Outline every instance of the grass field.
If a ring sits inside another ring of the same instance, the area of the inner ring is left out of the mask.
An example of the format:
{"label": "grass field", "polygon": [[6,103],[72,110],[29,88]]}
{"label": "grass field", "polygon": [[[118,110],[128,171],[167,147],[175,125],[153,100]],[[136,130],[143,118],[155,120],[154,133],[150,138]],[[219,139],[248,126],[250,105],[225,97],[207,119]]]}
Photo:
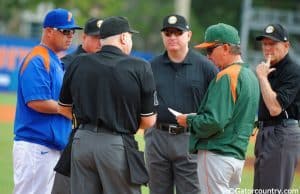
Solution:
{"label": "grass field", "polygon": [[[13,132],[13,122],[0,122],[0,194],[11,194],[13,189],[13,181],[12,160],[12,154]],[[246,189],[251,189],[253,180],[253,168],[250,166],[245,167],[243,172],[242,181],[239,188]],[[16,101],[15,94],[6,94],[0,93],[0,105],[15,105]],[[293,186],[294,189],[298,189],[296,193],[300,194],[300,172],[297,172],[297,176],[295,178]],[[254,146],[252,141],[248,148],[247,157],[253,157],[253,152]],[[144,145],[143,136],[138,134],[136,137],[139,143],[141,149],[144,149]],[[147,187],[143,187],[143,194],[149,193]],[[4,111],[0,107],[0,111]]]}

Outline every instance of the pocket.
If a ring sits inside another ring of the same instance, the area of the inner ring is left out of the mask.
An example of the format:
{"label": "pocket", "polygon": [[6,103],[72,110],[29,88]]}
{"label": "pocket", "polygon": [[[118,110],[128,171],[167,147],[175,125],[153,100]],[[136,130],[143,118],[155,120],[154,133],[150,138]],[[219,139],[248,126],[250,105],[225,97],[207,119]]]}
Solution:
{"label": "pocket", "polygon": [[147,170],[145,166],[144,153],[134,148],[126,146],[125,149],[128,167],[129,167],[130,179],[132,184],[143,185],[141,184],[147,185],[149,178]]}
{"label": "pocket", "polygon": [[286,131],[288,129],[284,128],[278,128],[276,126],[272,132],[272,137],[273,137],[272,139],[274,142],[282,147],[284,143],[287,136]]}

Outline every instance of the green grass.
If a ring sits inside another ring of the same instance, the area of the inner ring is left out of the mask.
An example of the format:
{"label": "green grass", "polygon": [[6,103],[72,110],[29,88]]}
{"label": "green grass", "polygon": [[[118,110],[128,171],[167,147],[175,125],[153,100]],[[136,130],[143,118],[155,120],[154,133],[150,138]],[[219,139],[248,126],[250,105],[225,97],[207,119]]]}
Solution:
{"label": "green grass", "polygon": [[12,155],[13,135],[13,124],[11,123],[0,123],[0,193],[3,194],[8,194],[12,193],[13,185],[13,179],[12,160]]}
{"label": "green grass", "polygon": [[0,91],[0,104],[7,105],[15,105],[16,103],[16,97],[15,93],[1,93]]}
{"label": "green grass", "polygon": [[250,141],[247,149],[246,156],[249,157],[254,157],[254,143],[250,143],[252,142]]}
{"label": "green grass", "polygon": [[[13,181],[12,160],[12,156],[13,134],[13,123],[0,123],[0,194],[11,194],[13,189]],[[248,189],[252,189],[253,177],[253,168],[244,168],[242,177],[242,181],[239,188],[245,189],[244,188]],[[14,105],[16,101],[15,95],[10,93],[0,93],[0,104],[9,104]],[[294,181],[293,188],[298,189],[300,194],[300,177],[299,171]],[[137,133],[136,138],[139,143],[140,149],[143,150],[144,148],[144,143],[143,136]],[[247,156],[253,156],[254,144],[250,143],[248,147]],[[142,187],[142,194],[148,194],[149,192],[147,187]]]}

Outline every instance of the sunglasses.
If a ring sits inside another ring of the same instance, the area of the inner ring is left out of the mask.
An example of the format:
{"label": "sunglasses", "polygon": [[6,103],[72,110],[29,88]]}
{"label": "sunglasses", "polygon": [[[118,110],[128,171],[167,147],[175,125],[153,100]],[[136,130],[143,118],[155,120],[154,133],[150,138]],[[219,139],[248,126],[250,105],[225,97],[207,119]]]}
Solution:
{"label": "sunglasses", "polygon": [[164,35],[168,37],[172,36],[173,33],[176,37],[177,37],[182,35],[183,33],[183,31],[179,30],[167,30],[163,31]]}
{"label": "sunglasses", "polygon": [[60,32],[64,35],[71,35],[75,34],[75,30],[73,29],[64,29],[52,28],[55,30]]}
{"label": "sunglasses", "polygon": [[225,44],[221,43],[217,43],[219,44],[215,44],[214,46],[206,48],[206,53],[207,55],[211,55],[213,53],[214,49]]}

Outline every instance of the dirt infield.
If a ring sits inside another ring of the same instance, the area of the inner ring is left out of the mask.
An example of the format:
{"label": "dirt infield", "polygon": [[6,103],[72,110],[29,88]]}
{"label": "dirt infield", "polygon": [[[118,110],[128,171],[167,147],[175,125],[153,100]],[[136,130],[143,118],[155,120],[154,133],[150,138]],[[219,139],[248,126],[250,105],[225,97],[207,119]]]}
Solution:
{"label": "dirt infield", "polygon": [[0,105],[0,122],[7,123],[12,122],[14,121],[15,113],[15,106],[11,105]]}

